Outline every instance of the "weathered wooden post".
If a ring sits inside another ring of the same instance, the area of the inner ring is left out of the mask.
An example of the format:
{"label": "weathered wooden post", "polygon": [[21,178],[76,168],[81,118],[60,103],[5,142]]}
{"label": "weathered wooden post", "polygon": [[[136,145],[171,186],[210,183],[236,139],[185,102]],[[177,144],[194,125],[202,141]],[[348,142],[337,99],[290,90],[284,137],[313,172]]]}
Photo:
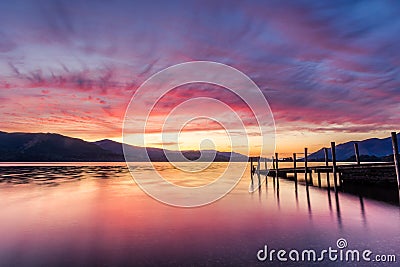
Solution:
{"label": "weathered wooden post", "polygon": [[297,164],[296,153],[293,153],[293,159],[294,173],[295,189],[297,192],[297,172],[296,167],[297,169]]}
{"label": "weathered wooden post", "polygon": [[253,157],[250,157],[250,172],[251,182],[253,186]]}
{"label": "weathered wooden post", "polygon": [[328,148],[325,148],[324,146],[324,150],[325,162],[325,166],[328,166],[329,164],[329,163]]}
{"label": "weathered wooden post", "polygon": [[336,158],[335,142],[331,142],[331,150],[332,158],[333,170],[334,186],[335,191],[337,191],[338,184],[337,177],[338,179],[337,175]]}
{"label": "weathered wooden post", "polygon": [[308,186],[308,183],[307,178],[308,180],[307,176],[308,170],[307,164],[308,166],[308,148],[304,148],[304,160],[305,164],[304,162],[305,166],[305,178],[306,186]]}
{"label": "weathered wooden post", "polygon": [[[328,152],[328,148],[324,148],[325,162],[325,166],[329,166],[329,159]],[[329,191],[330,188],[330,184],[329,169],[327,169],[327,174],[326,172],[327,178],[327,187]]]}
{"label": "weathered wooden post", "polygon": [[258,186],[260,186],[261,182],[260,174],[261,162],[261,157],[258,157],[257,164],[257,172],[258,182]]}
{"label": "weathered wooden post", "polygon": [[321,175],[319,170],[317,171],[318,179],[318,187],[321,188]]}
{"label": "weathered wooden post", "polygon": [[275,160],[274,155],[272,158],[273,165],[273,169],[276,169]]}
{"label": "weathered wooden post", "polygon": [[276,172],[276,176],[277,190],[279,190],[279,180],[278,171],[279,167],[278,162],[279,162],[278,153],[275,153],[276,162],[275,166],[276,164],[276,170],[275,168]]}
{"label": "weathered wooden post", "polygon": [[253,157],[250,157],[250,172],[252,178],[253,175]]}
{"label": "weathered wooden post", "polygon": [[265,177],[266,175],[265,179],[266,185],[268,181],[268,169],[267,162],[267,158],[264,159],[265,167],[265,174],[266,172]]}
{"label": "weathered wooden post", "polygon": [[398,147],[397,136],[396,132],[392,132],[391,134],[392,140],[393,154],[396,171],[397,180],[398,186],[399,192],[400,190],[400,165],[399,152]]}
{"label": "weathered wooden post", "polygon": [[357,165],[360,165],[360,159],[359,150],[358,143],[354,143],[355,154]]}

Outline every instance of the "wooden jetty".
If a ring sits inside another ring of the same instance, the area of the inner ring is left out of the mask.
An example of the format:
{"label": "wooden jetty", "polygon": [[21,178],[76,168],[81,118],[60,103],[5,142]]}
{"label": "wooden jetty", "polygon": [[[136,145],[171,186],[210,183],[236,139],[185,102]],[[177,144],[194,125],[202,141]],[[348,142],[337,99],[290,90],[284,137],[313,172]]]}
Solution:
{"label": "wooden jetty", "polygon": [[[325,160],[325,164],[320,166],[309,166],[308,155],[308,149],[304,148],[304,157],[302,161],[305,167],[298,167],[297,155],[302,153],[293,153],[293,167],[289,168],[279,168],[279,154],[275,153],[273,160],[273,169],[267,169],[267,159],[261,159],[260,157],[254,157],[250,158],[251,166],[251,176],[255,173],[272,177],[277,184],[279,190],[279,178],[294,180],[297,191],[298,178],[298,174],[304,174],[304,184],[307,186],[314,186],[322,187],[322,177],[326,178],[326,183],[324,182],[325,187],[329,189],[333,186],[335,191],[348,185],[369,185],[395,188],[396,186],[400,194],[400,168],[399,159],[400,161],[396,132],[391,132],[392,139],[394,162],[370,163],[361,163],[360,158],[358,144],[355,143],[354,148],[356,159],[356,164],[342,164],[338,165],[336,159],[336,147],[335,142],[331,142],[331,152],[332,158],[330,163],[328,156],[328,149],[324,148]],[[262,160],[265,160],[265,169],[260,168]],[[315,178],[317,183],[313,183]],[[256,167],[253,163],[257,163]]]}

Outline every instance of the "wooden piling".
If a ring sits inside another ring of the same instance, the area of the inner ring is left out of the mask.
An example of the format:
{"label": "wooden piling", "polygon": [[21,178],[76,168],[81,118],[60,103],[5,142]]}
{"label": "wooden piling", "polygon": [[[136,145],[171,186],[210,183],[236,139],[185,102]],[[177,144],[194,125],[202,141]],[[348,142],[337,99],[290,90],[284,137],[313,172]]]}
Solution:
{"label": "wooden piling", "polygon": [[257,173],[256,171],[258,179],[258,186],[257,184],[258,188],[261,184],[260,167],[261,169],[261,157],[258,157],[257,163],[258,161],[257,168]]}
{"label": "wooden piling", "polygon": [[253,186],[253,178],[255,170],[254,169],[253,164],[254,158],[252,157],[250,157],[250,174],[252,186]]}
{"label": "wooden piling", "polygon": [[338,183],[337,178],[338,180],[336,161],[336,157],[335,142],[331,142],[331,148],[332,160],[333,168],[332,166],[333,172],[334,184],[334,188],[336,192],[337,191]]}
{"label": "wooden piling", "polygon": [[329,172],[327,172],[327,189],[330,190],[330,179]]}
{"label": "wooden piling", "polygon": [[305,171],[305,178],[306,186],[308,186],[307,176],[308,170],[307,163],[308,165],[308,148],[304,148],[304,159],[305,169],[304,167]]}
{"label": "wooden piling", "polygon": [[253,175],[253,157],[250,157],[250,172],[252,178]]}
{"label": "wooden piling", "polygon": [[320,171],[317,172],[318,178],[318,187],[321,188],[321,176]]}
{"label": "wooden piling", "polygon": [[275,167],[276,172],[276,176],[277,190],[279,190],[279,181],[278,170],[279,168],[278,161],[279,163],[278,158],[279,160],[278,155],[278,153],[275,153],[276,163],[275,162],[276,168]]}
{"label": "wooden piling", "polygon": [[268,182],[268,175],[267,177],[268,172],[267,159],[268,158],[264,158],[264,161],[266,174],[265,177],[266,175],[265,179],[266,185]]}
{"label": "wooden piling", "polygon": [[[325,162],[325,166],[329,166],[329,159],[328,152],[328,148],[324,148]],[[328,170],[326,174],[327,176],[327,187],[329,191],[330,188],[330,181],[329,172]]]}
{"label": "wooden piling", "polygon": [[393,151],[393,156],[396,170],[396,174],[398,186],[399,192],[400,190],[400,164],[398,144],[397,140],[397,136],[396,132],[392,132],[391,134]]}
{"label": "wooden piling", "polygon": [[294,173],[295,189],[297,192],[297,172],[296,167],[297,169],[297,164],[296,153],[293,153],[293,159]]}
{"label": "wooden piling", "polygon": [[359,150],[358,143],[354,143],[355,155],[357,164],[360,165],[360,159]]}
{"label": "wooden piling", "polygon": [[[304,168],[297,166],[297,154],[293,152],[293,168],[279,168],[279,154],[274,152],[273,161],[274,169],[268,172],[268,167],[265,157],[264,160],[266,171],[261,170],[262,159],[259,157],[251,157],[249,158],[253,176],[256,171],[258,175],[272,176],[273,180],[273,186],[279,188],[279,178],[290,178],[290,174],[293,173],[294,183],[295,181],[296,193],[298,188],[298,173],[304,172],[305,182],[306,186],[313,185],[313,172],[316,173],[318,181],[318,188],[322,187],[323,174],[326,173],[328,191],[331,188],[329,175],[332,171],[334,184],[332,187],[337,194],[339,189],[343,189],[343,185],[355,183],[365,183],[378,184],[383,186],[392,185],[397,182],[399,194],[400,196],[400,161],[397,134],[392,132],[392,140],[394,159],[394,164],[390,162],[384,163],[368,163],[360,164],[359,151],[355,143],[354,150],[357,157],[357,164],[351,164],[337,165],[336,146],[335,142],[331,142],[331,150],[332,166],[329,162],[329,148],[324,148],[325,160],[325,166],[308,166],[308,148],[304,148]],[[257,166],[254,165],[255,158],[257,161]],[[394,180],[394,175],[396,175],[396,182]],[[393,165],[396,167],[393,171]]]}
{"label": "wooden piling", "polygon": [[328,150],[329,149],[324,147],[325,161],[325,166],[328,166],[329,164]]}

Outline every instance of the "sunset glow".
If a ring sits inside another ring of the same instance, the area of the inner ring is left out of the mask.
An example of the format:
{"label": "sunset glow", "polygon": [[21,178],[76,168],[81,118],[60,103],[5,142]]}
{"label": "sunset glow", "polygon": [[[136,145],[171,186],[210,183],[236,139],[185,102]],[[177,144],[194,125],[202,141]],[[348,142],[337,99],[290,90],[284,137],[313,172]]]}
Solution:
{"label": "sunset glow", "polygon": [[[147,4],[123,1],[117,5],[103,5],[95,1],[23,1],[20,5],[4,2],[0,2],[0,131],[15,132],[52,132],[93,141],[106,138],[121,141],[123,119],[129,102],[139,86],[152,75],[169,66],[187,61],[204,60],[219,62],[232,66],[246,74],[260,87],[272,110],[275,119],[277,151],[284,153],[301,152],[305,144],[312,151],[328,145],[330,141],[341,142],[376,137],[388,137],[391,131],[399,131],[400,111],[400,55],[398,51],[400,25],[399,2],[372,1],[361,3],[346,1],[331,6],[330,2],[309,1],[258,3],[238,3],[234,5],[212,2],[191,2]],[[195,85],[175,89],[163,98],[154,109],[148,134],[154,147],[189,149],[199,149],[202,139],[215,140],[215,149],[227,151],[231,148],[220,125],[209,120],[194,121],[185,126],[179,144],[165,143],[160,137],[163,119],[175,106],[192,97],[209,97],[221,100],[234,109],[249,127],[254,124],[250,109],[236,98],[217,86]],[[193,112],[211,107],[193,105]],[[205,149],[214,148],[208,143],[203,143]],[[251,137],[256,145],[258,137]],[[190,108],[180,112],[191,113]],[[145,119],[138,114],[137,121]],[[227,113],[226,122],[232,121]]]}

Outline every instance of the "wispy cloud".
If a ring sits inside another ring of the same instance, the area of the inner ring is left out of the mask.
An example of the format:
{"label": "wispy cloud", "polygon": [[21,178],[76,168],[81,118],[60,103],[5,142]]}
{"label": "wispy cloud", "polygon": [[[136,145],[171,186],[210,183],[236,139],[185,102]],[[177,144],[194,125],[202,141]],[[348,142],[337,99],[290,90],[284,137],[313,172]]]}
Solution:
{"label": "wispy cloud", "polygon": [[[100,133],[110,136],[119,136],[123,114],[130,98],[138,86],[151,75],[168,66],[190,60],[210,60],[230,64],[250,76],[262,89],[271,106],[279,129],[286,131],[314,131],[329,132],[358,131],[362,132],[387,129],[398,129],[400,92],[400,56],[398,49],[400,26],[400,4],[392,1],[373,1],[363,2],[341,1],[328,2],[314,1],[220,2],[208,1],[200,3],[188,1],[151,4],[128,1],[121,1],[111,4],[95,1],[25,1],[18,5],[11,1],[2,1],[0,5],[0,114],[7,115],[1,126],[10,130],[36,128],[58,131],[76,131],[76,135],[93,136]],[[175,90],[161,102],[154,114],[162,115],[187,98],[205,95],[224,101],[244,115],[248,111],[240,101],[215,88],[206,87],[196,90]]]}

